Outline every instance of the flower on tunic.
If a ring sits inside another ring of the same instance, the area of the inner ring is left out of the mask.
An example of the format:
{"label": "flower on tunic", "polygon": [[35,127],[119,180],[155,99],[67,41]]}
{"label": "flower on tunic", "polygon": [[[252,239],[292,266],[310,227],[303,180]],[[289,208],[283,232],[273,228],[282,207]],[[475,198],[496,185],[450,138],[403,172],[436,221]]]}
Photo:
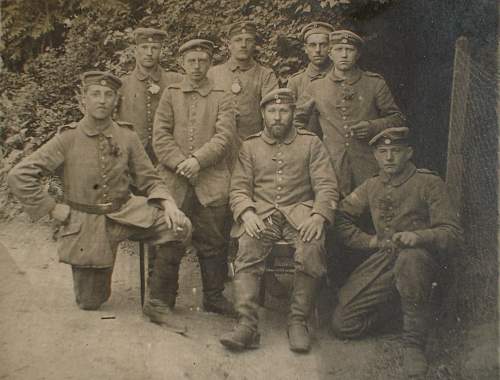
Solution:
{"label": "flower on tunic", "polygon": [[147,89],[151,94],[155,94],[159,93],[161,87],[154,83],[151,83]]}

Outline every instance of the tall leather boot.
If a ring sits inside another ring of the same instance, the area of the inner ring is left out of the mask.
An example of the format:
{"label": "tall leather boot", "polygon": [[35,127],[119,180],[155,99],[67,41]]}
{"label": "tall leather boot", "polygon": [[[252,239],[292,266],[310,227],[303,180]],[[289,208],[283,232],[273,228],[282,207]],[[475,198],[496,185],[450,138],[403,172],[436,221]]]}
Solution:
{"label": "tall leather boot", "polygon": [[403,307],[403,348],[404,352],[403,359],[403,365],[405,374],[408,379],[417,380],[425,379],[427,373],[428,367],[427,361],[425,355],[425,349],[430,323],[430,310],[428,306],[417,309],[414,307],[409,308]]}
{"label": "tall leather boot", "polygon": [[310,351],[310,338],[307,325],[307,321],[310,315],[315,302],[319,286],[319,280],[301,272],[296,272],[294,278],[294,284],[290,306],[290,311],[288,323],[288,337],[290,350],[300,353],[305,353]]}
{"label": "tall leather boot", "polygon": [[227,268],[224,265],[224,261],[223,257],[213,256],[214,257],[202,258],[199,259],[203,287],[203,306],[205,311],[231,316],[235,316],[235,312],[232,303],[225,298],[223,294],[225,277]]}
{"label": "tall leather boot", "polygon": [[220,339],[221,344],[231,350],[242,350],[252,348],[258,348],[260,341],[260,336],[257,331],[258,323],[258,311],[259,305],[258,298],[260,287],[261,277],[258,273],[246,272],[237,272],[234,281],[234,292],[236,303],[236,310],[239,316],[239,322],[233,331],[225,334]]}
{"label": "tall leather boot", "polygon": [[177,294],[180,260],[183,253],[183,246],[176,242],[163,245],[158,248],[156,254],[156,259],[154,265],[154,269],[150,283],[150,294],[149,299],[143,310],[144,314],[148,316],[151,322],[163,325],[179,333],[185,333],[187,329],[185,325],[175,321],[173,313]]}

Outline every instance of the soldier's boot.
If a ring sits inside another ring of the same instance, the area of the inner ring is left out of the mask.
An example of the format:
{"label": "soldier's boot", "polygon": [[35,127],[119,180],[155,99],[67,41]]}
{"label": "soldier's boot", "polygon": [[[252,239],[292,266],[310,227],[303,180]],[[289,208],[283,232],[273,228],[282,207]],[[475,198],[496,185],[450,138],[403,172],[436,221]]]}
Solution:
{"label": "soldier's boot", "polygon": [[288,323],[288,337],[290,350],[300,353],[306,353],[310,351],[310,337],[308,329],[307,322],[315,302],[319,285],[319,279],[314,278],[303,273],[296,271],[294,278],[294,283],[290,306],[290,311]]}
{"label": "soldier's boot", "polygon": [[260,335],[257,330],[258,322],[258,309],[259,307],[258,298],[261,280],[261,275],[250,272],[238,272],[234,279],[234,293],[236,301],[236,310],[239,316],[239,320],[238,324],[233,331],[225,334],[220,339],[221,344],[231,350],[240,350],[258,348],[260,344]]}
{"label": "soldier's boot", "polygon": [[408,379],[417,380],[425,380],[428,369],[428,364],[425,355],[425,349],[430,321],[430,312],[427,310],[421,310],[417,311],[413,310],[404,310],[403,325],[403,367],[405,375]]}
{"label": "soldier's boot", "polygon": [[143,309],[143,313],[148,316],[151,322],[163,325],[172,330],[179,333],[184,333],[188,330],[185,325],[176,320],[173,310],[175,304],[178,288],[178,284],[180,260],[183,252],[183,247],[178,243],[170,243],[158,248],[154,265],[154,269],[150,283],[150,295],[148,300]]}
{"label": "soldier's boot", "polygon": [[231,316],[236,316],[233,304],[223,296],[224,286],[224,282],[226,278],[226,274],[224,271],[228,270],[224,265],[224,260],[222,257],[214,256],[215,257],[199,258],[203,289],[203,307],[205,311]]}

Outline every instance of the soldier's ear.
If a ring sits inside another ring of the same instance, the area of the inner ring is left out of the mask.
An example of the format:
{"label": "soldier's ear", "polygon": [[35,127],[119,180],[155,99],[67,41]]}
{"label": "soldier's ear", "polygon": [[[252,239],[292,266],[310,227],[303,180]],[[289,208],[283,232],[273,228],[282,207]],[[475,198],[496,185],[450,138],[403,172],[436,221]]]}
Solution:
{"label": "soldier's ear", "polygon": [[408,146],[407,149],[407,155],[408,159],[411,159],[413,156],[414,151],[412,147],[410,146]]}

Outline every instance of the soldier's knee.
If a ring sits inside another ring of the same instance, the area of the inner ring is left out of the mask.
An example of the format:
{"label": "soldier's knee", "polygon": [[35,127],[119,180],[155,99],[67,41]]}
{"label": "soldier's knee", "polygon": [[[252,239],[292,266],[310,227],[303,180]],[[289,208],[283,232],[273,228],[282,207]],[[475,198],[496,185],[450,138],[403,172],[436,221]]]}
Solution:
{"label": "soldier's knee", "polygon": [[89,311],[92,310],[98,310],[100,307],[104,302],[105,301],[91,300],[80,300],[76,302],[78,303],[77,304],[80,309]]}
{"label": "soldier's knee", "polygon": [[419,303],[426,298],[436,270],[436,265],[434,260],[429,252],[423,249],[404,249],[399,254],[395,264],[394,271],[396,287],[402,299],[405,304],[409,300],[415,303]]}
{"label": "soldier's knee", "polygon": [[347,317],[342,307],[338,306],[334,311],[332,316],[331,323],[331,329],[334,335],[342,339],[355,339],[361,337],[364,333],[364,326],[362,318],[351,317]]}
{"label": "soldier's knee", "polygon": [[394,266],[394,271],[396,279],[401,278],[401,279],[410,278],[431,272],[435,269],[435,262],[430,253],[424,249],[402,249],[399,253]]}

